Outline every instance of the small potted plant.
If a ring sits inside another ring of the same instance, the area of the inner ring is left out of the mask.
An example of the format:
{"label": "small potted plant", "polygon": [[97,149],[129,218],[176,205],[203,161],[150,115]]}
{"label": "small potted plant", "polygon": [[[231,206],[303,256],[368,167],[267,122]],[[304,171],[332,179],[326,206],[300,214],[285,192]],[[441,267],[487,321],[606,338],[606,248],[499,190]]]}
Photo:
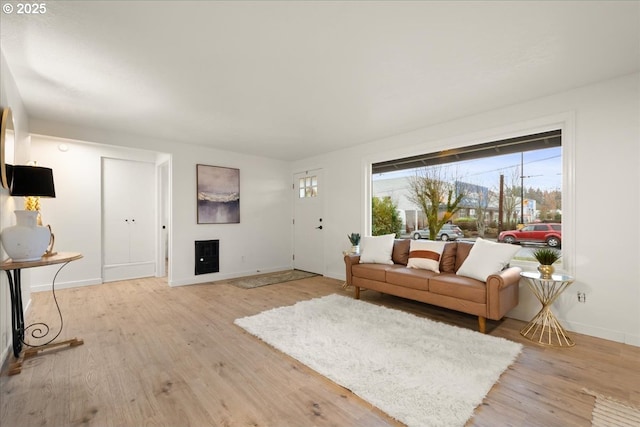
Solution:
{"label": "small potted plant", "polygon": [[356,254],[360,253],[359,252],[360,233],[352,233],[351,234],[347,236],[352,246],[351,251],[351,253]]}
{"label": "small potted plant", "polygon": [[540,264],[538,267],[538,271],[540,272],[542,278],[546,279],[551,278],[551,276],[555,270],[553,264],[560,258],[561,254],[557,250],[550,248],[541,248],[534,251],[533,255]]}

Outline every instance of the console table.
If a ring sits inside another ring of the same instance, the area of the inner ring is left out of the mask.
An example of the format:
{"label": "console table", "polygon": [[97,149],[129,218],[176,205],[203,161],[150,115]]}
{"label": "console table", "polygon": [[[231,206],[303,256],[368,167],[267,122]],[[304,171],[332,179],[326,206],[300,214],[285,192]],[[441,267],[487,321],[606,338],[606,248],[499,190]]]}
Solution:
{"label": "console table", "polygon": [[[38,326],[37,330],[40,335],[36,337],[32,331],[32,337],[43,339],[49,332],[49,326],[43,323],[35,323],[25,327],[21,285],[21,270],[25,269],[58,264],[62,264],[52,281],[52,287],[55,287],[55,279],[60,270],[70,262],[82,258],[81,253],[62,252],[34,261],[13,262],[10,258],[0,264],[0,270],[6,271],[10,289],[12,320],[13,353],[17,361],[9,368],[9,375],[21,373],[23,361],[43,351],[68,346],[72,347],[84,344],[81,339],[75,338],[57,342],[53,342],[62,330],[62,325],[57,335],[49,341],[40,345],[30,344],[24,341],[25,337],[25,331],[32,326]],[[21,354],[23,345],[31,347]],[[42,327],[46,332],[42,333]]]}
{"label": "console table", "polygon": [[521,276],[526,279],[530,289],[540,302],[542,304],[542,308],[536,316],[520,331],[521,335],[538,344],[546,346],[561,347],[571,347],[575,345],[573,341],[567,334],[551,310],[552,304],[560,295],[568,287],[573,283],[574,279],[572,276],[552,274],[550,278],[543,278],[541,274],[537,272],[520,272]]}

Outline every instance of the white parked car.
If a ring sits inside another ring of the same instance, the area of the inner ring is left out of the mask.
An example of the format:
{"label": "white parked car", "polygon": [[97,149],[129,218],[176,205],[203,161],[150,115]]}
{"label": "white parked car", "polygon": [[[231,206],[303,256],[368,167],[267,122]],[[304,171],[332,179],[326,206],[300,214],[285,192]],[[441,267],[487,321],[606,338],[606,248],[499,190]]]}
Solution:
{"label": "white parked car", "polygon": [[[450,224],[445,224],[440,230],[437,234],[436,239],[444,241],[455,240],[464,237],[462,230],[458,226]],[[417,230],[412,233],[412,236],[415,240],[423,238],[428,239],[430,234],[428,229],[420,229],[422,230]]]}

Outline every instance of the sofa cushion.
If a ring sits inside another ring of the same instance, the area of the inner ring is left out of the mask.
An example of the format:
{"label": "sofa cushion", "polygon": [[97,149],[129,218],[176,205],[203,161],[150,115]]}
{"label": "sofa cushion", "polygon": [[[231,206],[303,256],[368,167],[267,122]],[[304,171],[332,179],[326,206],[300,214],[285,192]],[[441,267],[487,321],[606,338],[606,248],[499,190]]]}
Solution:
{"label": "sofa cushion", "polygon": [[499,243],[493,242],[478,238],[472,248],[464,262],[456,274],[480,280],[485,282],[489,275],[502,271],[508,265],[510,261],[521,248],[510,244]]}
{"label": "sofa cushion", "polygon": [[376,236],[363,236],[360,242],[360,263],[392,264],[393,264],[392,257],[392,252],[395,238],[395,234],[386,234],[388,235]]}
{"label": "sofa cushion", "polygon": [[409,259],[407,265],[409,268],[424,269],[439,273],[440,258],[446,243],[445,242],[413,240],[410,243]]}
{"label": "sofa cushion", "polygon": [[429,291],[429,279],[436,275],[436,273],[432,271],[422,269],[404,268],[395,268],[386,270],[386,282],[395,285],[420,290]]}
{"label": "sofa cushion", "polygon": [[396,264],[407,265],[409,254],[410,245],[411,241],[407,239],[395,239],[392,254],[392,261]]}
{"label": "sofa cushion", "polygon": [[468,256],[473,246],[473,242],[458,242],[456,250],[455,267],[455,271],[457,272]]}
{"label": "sofa cushion", "polygon": [[352,266],[352,276],[357,277],[384,282],[386,281],[386,274],[387,270],[397,268],[405,268],[404,266],[398,265],[374,264],[357,264]]}
{"label": "sofa cushion", "polygon": [[449,273],[442,273],[433,277],[429,281],[429,290],[431,293],[443,295],[463,300],[481,303],[486,303],[486,285],[484,282],[474,279]]}
{"label": "sofa cushion", "polygon": [[448,242],[445,246],[441,257],[439,269],[441,273],[455,273],[456,263],[457,248],[458,244],[457,242]]}

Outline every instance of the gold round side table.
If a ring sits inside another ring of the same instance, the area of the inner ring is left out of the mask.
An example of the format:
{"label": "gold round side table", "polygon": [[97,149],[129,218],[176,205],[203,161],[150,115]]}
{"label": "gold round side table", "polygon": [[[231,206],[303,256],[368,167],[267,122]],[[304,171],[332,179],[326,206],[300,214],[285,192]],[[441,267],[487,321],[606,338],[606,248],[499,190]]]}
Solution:
{"label": "gold round side table", "polygon": [[567,334],[551,310],[552,303],[559,297],[562,292],[574,282],[574,278],[570,276],[554,274],[549,278],[542,278],[540,272],[520,272],[521,277],[525,278],[530,289],[542,305],[542,309],[537,314],[520,332],[526,338],[540,345],[558,347],[571,347],[575,345],[573,341]]}

